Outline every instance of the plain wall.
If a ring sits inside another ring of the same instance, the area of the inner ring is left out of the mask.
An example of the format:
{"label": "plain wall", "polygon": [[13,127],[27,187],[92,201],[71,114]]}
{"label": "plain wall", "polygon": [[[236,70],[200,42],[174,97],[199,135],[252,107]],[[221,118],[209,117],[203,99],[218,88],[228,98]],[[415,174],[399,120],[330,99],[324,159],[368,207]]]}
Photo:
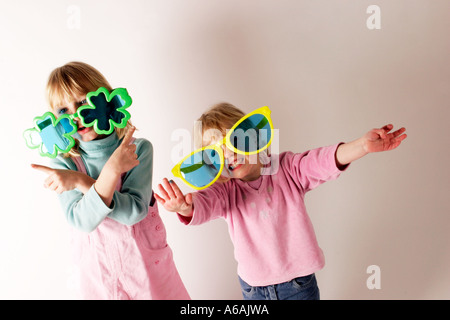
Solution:
{"label": "plain wall", "polygon": [[[84,61],[98,68],[114,87],[126,87],[133,99],[132,120],[139,130],[135,135],[151,141],[155,150],[153,180],[154,190],[164,177],[172,178],[170,171],[181,142],[175,132],[190,132],[198,116],[215,102],[228,101],[248,112],[265,105],[271,107],[274,125],[279,131],[279,150],[297,152],[358,138],[371,129],[389,123],[407,128],[408,137],[397,151],[368,155],[352,164],[338,180],[326,183],[308,194],[305,201],[321,247],[326,255],[326,267],[317,274],[322,299],[450,299],[450,203],[449,164],[450,156],[448,127],[450,116],[450,2],[446,0],[341,0],[337,1],[311,0],[253,0],[69,1],[29,1],[0,2],[0,88],[3,117],[2,123],[0,257],[0,299],[72,299],[77,297],[73,282],[76,277],[70,257],[69,227],[62,214],[56,194],[43,188],[45,175],[30,168],[30,163],[49,163],[35,151],[26,148],[21,132],[32,126],[32,119],[47,110],[44,91],[48,75],[56,67],[73,60]],[[186,227],[160,206],[160,210],[179,271],[193,299],[241,299],[232,246],[225,221],[219,220],[197,227]],[[381,10],[381,29],[370,30],[365,23],[372,14],[365,12],[370,5],[378,5]],[[369,290],[367,267],[377,265],[381,272],[381,289]],[[178,180],[184,192],[192,191]]]}

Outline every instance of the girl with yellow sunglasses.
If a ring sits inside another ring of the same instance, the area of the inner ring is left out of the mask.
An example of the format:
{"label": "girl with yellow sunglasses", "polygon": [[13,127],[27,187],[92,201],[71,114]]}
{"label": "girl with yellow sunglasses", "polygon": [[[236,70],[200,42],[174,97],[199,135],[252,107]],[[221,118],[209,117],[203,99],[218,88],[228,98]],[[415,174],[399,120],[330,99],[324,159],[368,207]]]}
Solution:
{"label": "girl with yellow sunglasses", "polygon": [[[317,242],[314,230],[305,207],[304,198],[306,193],[323,183],[337,178],[348,164],[372,152],[388,151],[397,148],[406,137],[404,128],[391,132],[394,126],[390,125],[371,130],[360,138],[348,143],[341,143],[300,153],[284,152],[272,156],[278,159],[278,170],[262,174],[263,165],[258,156],[254,163],[249,163],[250,156],[268,147],[272,139],[270,113],[267,109],[256,111],[261,121],[251,121],[249,129],[253,129],[258,133],[240,144],[235,142],[237,129],[246,129],[239,125],[249,118],[258,120],[250,114],[246,116],[238,109],[228,104],[219,104],[201,116],[204,147],[185,158],[174,168],[173,173],[189,185],[201,191],[184,195],[175,183],[166,179],[159,185],[160,195],[154,195],[166,210],[177,213],[183,224],[198,225],[220,217],[226,220],[234,247],[235,258],[238,263],[238,274],[244,299],[252,300],[273,299],[287,300],[320,299],[315,273],[324,267],[324,256]],[[229,171],[229,177],[221,183],[215,183],[224,171]],[[209,131],[225,134],[225,138],[203,135]],[[259,138],[259,130],[268,130],[265,138]]]}

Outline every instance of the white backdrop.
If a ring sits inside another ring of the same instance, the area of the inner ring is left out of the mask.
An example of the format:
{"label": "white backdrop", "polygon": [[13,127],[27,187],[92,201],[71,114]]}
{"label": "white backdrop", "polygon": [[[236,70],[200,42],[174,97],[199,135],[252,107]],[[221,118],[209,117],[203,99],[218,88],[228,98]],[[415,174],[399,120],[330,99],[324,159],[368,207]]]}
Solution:
{"label": "white backdrop", "polygon": [[[133,99],[132,120],[139,130],[136,135],[150,140],[155,148],[153,188],[165,177],[171,178],[172,153],[182,143],[171,136],[178,129],[192,130],[195,119],[212,104],[227,100],[247,112],[265,105],[271,106],[275,126],[280,132],[280,151],[290,150],[298,152],[357,138],[372,128],[389,123],[407,128],[408,138],[400,148],[388,153],[370,155],[354,163],[338,180],[325,184],[307,195],[307,206],[326,259],[326,267],[317,274],[322,299],[450,299],[450,281],[449,121],[450,81],[450,2],[446,0],[336,0],[251,0],[71,1],[24,1],[2,1],[0,5],[0,88],[3,117],[0,246],[0,299],[72,299],[77,297],[70,257],[68,229],[55,194],[43,188],[44,175],[31,169],[30,163],[46,163],[47,159],[26,148],[21,132],[32,125],[32,118],[47,110],[44,93],[47,77],[54,68],[73,60],[84,61],[98,68],[114,87],[126,87]],[[241,299],[232,247],[225,222],[219,220],[197,227],[186,227],[172,214],[160,209],[179,271],[193,299]],[[373,264],[380,268],[381,289],[369,289],[367,268]],[[380,7],[380,29],[369,29],[366,23],[372,15],[365,11],[371,4]]]}

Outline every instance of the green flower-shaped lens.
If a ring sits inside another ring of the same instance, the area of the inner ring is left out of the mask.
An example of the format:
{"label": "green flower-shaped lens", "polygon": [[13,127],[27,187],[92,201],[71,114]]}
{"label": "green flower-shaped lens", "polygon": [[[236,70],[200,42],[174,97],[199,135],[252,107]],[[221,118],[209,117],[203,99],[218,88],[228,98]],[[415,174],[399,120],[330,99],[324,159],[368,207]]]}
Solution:
{"label": "green flower-shaped lens", "polygon": [[55,158],[59,152],[66,153],[75,145],[75,139],[71,136],[78,130],[70,115],[63,115],[57,119],[55,117],[52,112],[46,112],[41,116],[34,119],[35,126],[24,131],[23,135],[25,139],[27,146],[32,149],[40,148],[39,149],[41,156],[46,156],[51,158]]}
{"label": "green flower-shaped lens", "polygon": [[79,107],[77,113],[84,127],[94,127],[95,132],[99,134],[112,134],[114,127],[121,128],[125,128],[131,116],[129,112],[126,109],[131,105],[132,100],[125,88],[118,88],[109,93],[107,89],[101,86],[97,91],[88,93],[86,97],[88,105]]}

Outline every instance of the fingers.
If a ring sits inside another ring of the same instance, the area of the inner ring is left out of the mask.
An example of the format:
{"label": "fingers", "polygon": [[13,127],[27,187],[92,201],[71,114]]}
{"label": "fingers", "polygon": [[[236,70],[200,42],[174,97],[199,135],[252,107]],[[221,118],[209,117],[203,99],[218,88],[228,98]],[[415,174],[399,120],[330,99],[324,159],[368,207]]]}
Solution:
{"label": "fingers", "polygon": [[163,184],[165,188],[170,199],[172,199],[176,198],[176,196],[171,184],[168,180],[169,179],[164,178],[163,180]]}
{"label": "fingers", "polygon": [[393,133],[395,134],[393,139],[395,144],[395,147],[398,147],[401,143],[403,140],[407,138],[407,135],[403,133],[407,130],[403,128],[397,131],[399,132]]}
{"label": "fingers", "polygon": [[[400,135],[406,131],[407,130],[403,127],[393,132],[392,133],[394,137],[396,137]],[[391,124],[387,124],[380,129],[384,130],[387,133],[391,131],[392,130],[394,126]]]}
{"label": "fingers", "polygon": [[407,134],[403,134],[401,135],[397,137],[396,136],[396,140],[401,142],[402,141],[407,138]]}
{"label": "fingers", "polygon": [[163,185],[159,184],[158,186],[164,198],[167,200],[174,198],[185,198],[184,194],[183,193],[175,182],[172,180],[169,181],[167,178],[164,178],[162,184],[163,182]]}
{"label": "fingers", "polygon": [[165,200],[162,198],[156,193],[154,193],[154,195],[157,201],[163,205],[165,204]]}
{"label": "fingers", "polygon": [[[406,140],[407,135],[403,133],[407,130],[403,127],[393,132],[388,134],[386,137],[387,138],[390,140],[393,145],[393,148],[396,148],[405,138]],[[386,131],[386,133],[393,129],[393,125],[391,124],[387,125],[382,128]]]}
{"label": "fingers", "polygon": [[43,172],[47,174],[53,174],[55,170],[55,169],[50,168],[42,165],[35,164],[31,164],[31,166],[32,168]]}
{"label": "fingers", "polygon": [[396,138],[404,133],[407,130],[403,127],[401,128],[400,129],[395,131],[394,133],[393,131],[393,137]]}
{"label": "fingers", "polygon": [[60,194],[64,192],[65,191],[61,184],[55,181],[54,176],[55,175],[50,175],[44,182],[44,187],[49,190],[54,191],[58,194]]}
{"label": "fingers", "polygon": [[192,206],[192,195],[188,193],[185,197],[182,192],[176,184],[176,183],[165,178],[164,178],[161,185],[160,183],[158,186],[160,192],[159,196],[155,194],[155,198],[169,211],[174,211],[178,212]]}
{"label": "fingers", "polygon": [[[391,124],[387,124],[380,129],[373,129],[373,131],[377,133],[381,138],[396,138],[402,135],[402,134],[407,130],[403,127],[389,134],[388,133],[395,127]],[[402,140],[407,137],[402,137],[401,141]]]}
{"label": "fingers", "polygon": [[[375,128],[370,131],[376,134],[376,135],[371,134],[371,139],[375,140],[379,138],[384,139],[387,137],[386,131],[382,128],[381,129]],[[378,134],[378,138],[377,136]]]}
{"label": "fingers", "polygon": [[135,130],[135,129],[134,125],[133,127],[129,128],[120,146],[122,150],[125,150],[127,155],[131,160],[135,160],[133,162],[134,167],[138,165],[139,164],[138,155],[136,154],[137,146],[133,143],[131,143],[132,137],[133,139],[133,134]]}
{"label": "fingers", "polygon": [[47,174],[48,174],[48,176],[44,181],[44,187],[52,191],[56,191],[57,187],[58,189],[58,184],[56,183],[54,183],[54,174],[56,171],[56,169],[54,169],[41,165],[35,164],[31,164],[31,166],[32,168],[43,172]]}
{"label": "fingers", "polygon": [[122,145],[127,146],[131,143],[131,140],[135,131],[135,127],[133,126],[127,130],[127,131],[122,141]]}
{"label": "fingers", "polygon": [[44,183],[44,187],[52,190],[51,187],[54,181],[53,176],[54,175],[51,175],[46,178],[48,179],[45,179]]}
{"label": "fingers", "polygon": [[45,166],[35,164],[31,164],[32,168],[43,172],[49,175],[45,180],[44,183],[44,187],[49,190],[54,191],[58,194],[60,194],[65,191],[61,185],[61,184],[55,181],[55,172],[57,172],[57,169],[53,169]]}
{"label": "fingers", "polygon": [[[170,181],[166,178],[163,179],[163,184],[165,188],[164,192],[165,191],[169,198],[170,199],[183,199],[184,201],[184,196],[182,192],[174,181],[172,180],[170,180]],[[160,190],[162,186],[160,184]]]}
{"label": "fingers", "polygon": [[160,183],[158,186],[158,187],[162,196],[162,197],[159,198],[163,200],[165,201],[169,201],[170,200],[170,196],[169,195],[165,189]]}
{"label": "fingers", "polygon": [[185,198],[185,200],[188,205],[192,205],[193,203],[192,193],[188,193]]}
{"label": "fingers", "polygon": [[184,198],[184,196],[182,192],[177,185],[173,180],[170,180],[169,183],[172,188],[172,189],[174,192],[176,197],[179,198]]}
{"label": "fingers", "polygon": [[393,129],[393,125],[392,124],[388,124],[384,126],[383,125],[382,130],[383,130],[387,133]]}
{"label": "fingers", "polygon": [[136,152],[137,146],[134,144],[130,144],[129,146],[128,144],[128,148],[131,152],[135,153],[133,152]]}

